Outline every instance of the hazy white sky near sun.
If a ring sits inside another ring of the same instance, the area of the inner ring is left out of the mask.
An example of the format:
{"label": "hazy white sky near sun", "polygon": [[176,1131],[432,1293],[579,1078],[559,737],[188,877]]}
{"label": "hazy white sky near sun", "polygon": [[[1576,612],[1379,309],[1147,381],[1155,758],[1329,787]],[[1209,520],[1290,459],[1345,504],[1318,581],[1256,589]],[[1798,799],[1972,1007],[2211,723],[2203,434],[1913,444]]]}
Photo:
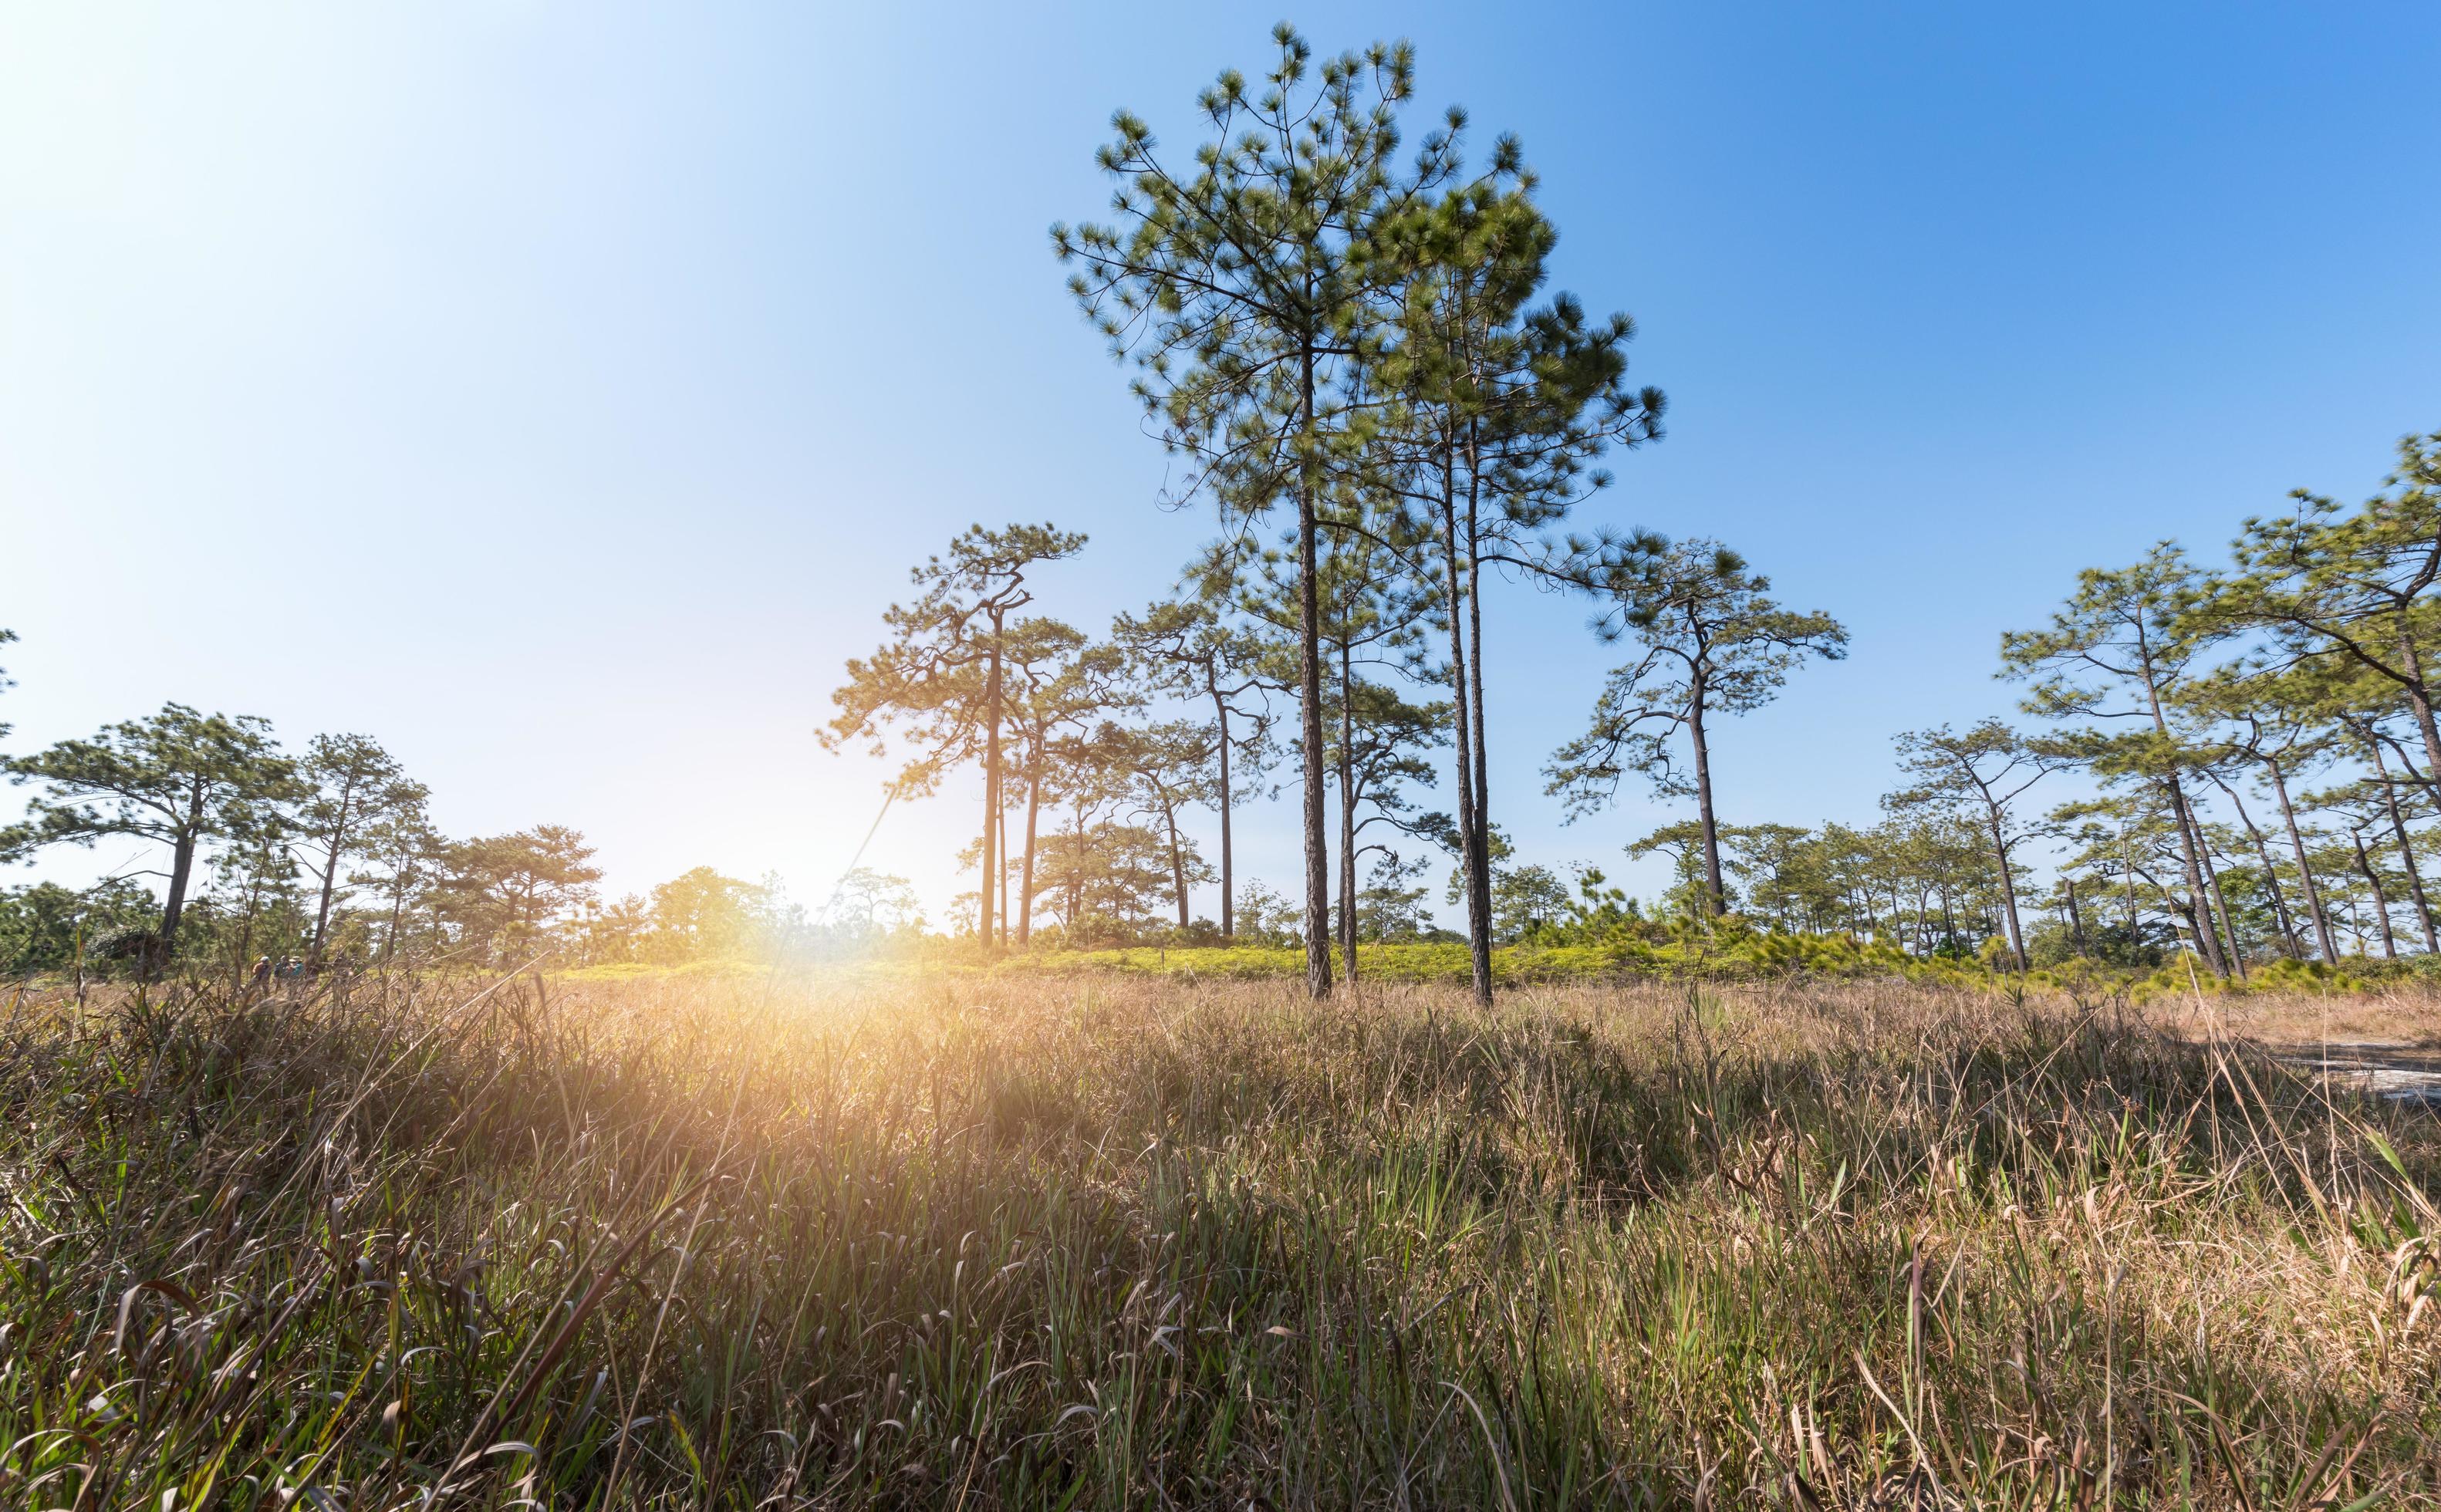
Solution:
{"label": "hazy white sky near sun", "polygon": [[[1275,9],[436,3],[405,6],[0,4],[0,623],[20,632],[0,712],[19,751],[177,701],[268,717],[293,745],[322,729],[373,733],[429,783],[453,836],[561,821],[592,836],[618,891],[705,863],[822,897],[874,815],[882,769],[814,747],[842,659],[867,651],[909,566],[969,522],[1052,518],[1094,537],[1084,558],[1041,574],[1042,608],[1091,629],[1159,594],[1208,526],[1155,507],[1166,465],[1048,253],[1045,227],[1105,204],[1091,153],[1124,103],[1182,153],[1197,138],[1193,95],[1223,63],[1259,69]],[[2214,554],[2243,517],[2302,484],[2353,500],[2377,485],[2396,436],[2441,425],[2439,9],[2430,5],[1310,5],[1294,18],[1325,50],[1403,34],[1419,47],[1418,131],[1449,100],[1471,107],[1478,139],[1520,132],[1563,237],[1556,281],[1641,323],[1634,373],[1672,396],[1669,440],[1626,459],[1593,518],[1727,539],[1772,575],[1787,599],[1846,619],[1853,653],[1722,735],[1719,784],[1729,819],[1870,820],[1898,729],[2009,711],[1992,674],[1997,635],[2038,621],[2083,566],[2123,563],[2163,535]],[[1671,812],[1644,801],[1565,829],[1535,769],[1581,722],[1606,662],[1573,605],[1513,587],[1492,620],[1496,815],[1539,860],[1600,860]],[[917,879],[939,923],[980,799],[961,788],[890,815],[868,861]],[[1293,814],[1267,803],[1243,822],[1240,876],[1293,878]],[[108,853],[50,857],[37,874],[91,875]]]}

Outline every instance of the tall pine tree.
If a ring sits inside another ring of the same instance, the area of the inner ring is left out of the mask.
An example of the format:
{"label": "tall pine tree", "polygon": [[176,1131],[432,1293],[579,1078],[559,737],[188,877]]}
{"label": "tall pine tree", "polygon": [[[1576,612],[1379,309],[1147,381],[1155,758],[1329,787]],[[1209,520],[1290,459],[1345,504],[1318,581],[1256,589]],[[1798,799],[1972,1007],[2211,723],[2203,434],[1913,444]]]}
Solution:
{"label": "tall pine tree", "polygon": [[1188,489],[1208,492],[1227,515],[1264,515],[1284,498],[1293,504],[1300,612],[1298,664],[1308,985],[1316,999],[1331,991],[1318,564],[1325,491],[1365,425],[1362,371],[1371,357],[1394,271],[1366,253],[1375,230],[1443,184],[1456,170],[1448,135],[1428,136],[1413,168],[1399,170],[1397,112],[1413,92],[1412,49],[1399,43],[1314,62],[1310,45],[1285,23],[1275,29],[1276,61],[1259,84],[1227,69],[1198,101],[1213,134],[1182,163],[1165,154],[1147,123],[1122,110],[1097,162],[1115,183],[1112,224],[1052,227],[1055,253],[1076,269],[1069,287],[1118,354],[1134,353],[1143,369],[1135,388],[1170,449],[1189,461]]}

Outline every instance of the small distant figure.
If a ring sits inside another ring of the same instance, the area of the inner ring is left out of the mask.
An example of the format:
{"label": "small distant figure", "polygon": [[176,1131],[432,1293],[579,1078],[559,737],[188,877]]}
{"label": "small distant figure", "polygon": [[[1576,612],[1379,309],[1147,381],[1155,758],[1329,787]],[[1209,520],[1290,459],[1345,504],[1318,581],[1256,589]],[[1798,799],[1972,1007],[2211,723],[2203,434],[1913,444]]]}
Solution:
{"label": "small distant figure", "polygon": [[252,986],[258,990],[267,986],[272,977],[273,965],[272,960],[267,954],[259,958],[252,969]]}

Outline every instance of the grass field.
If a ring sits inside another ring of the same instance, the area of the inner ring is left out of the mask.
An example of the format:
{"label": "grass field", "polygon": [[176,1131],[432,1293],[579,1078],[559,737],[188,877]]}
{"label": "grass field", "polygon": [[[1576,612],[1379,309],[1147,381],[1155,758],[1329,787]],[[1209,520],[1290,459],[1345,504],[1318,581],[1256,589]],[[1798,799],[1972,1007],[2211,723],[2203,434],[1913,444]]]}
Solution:
{"label": "grass field", "polygon": [[[18,1000],[0,1044],[6,1263],[0,1296],[0,1505],[13,1507],[696,1507],[2418,1506],[2441,1503],[2440,1119],[2337,1094],[2235,1042],[2215,1004],[2132,1009],[1878,982],[1529,987],[1486,1017],[1444,985],[1383,984],[1358,1005],[1309,1006],[1282,983],[1163,978],[704,976],[439,982],[290,1006],[196,998]],[[2429,1023],[2423,1000],[2252,999],[2238,1031],[2290,1038]]]}

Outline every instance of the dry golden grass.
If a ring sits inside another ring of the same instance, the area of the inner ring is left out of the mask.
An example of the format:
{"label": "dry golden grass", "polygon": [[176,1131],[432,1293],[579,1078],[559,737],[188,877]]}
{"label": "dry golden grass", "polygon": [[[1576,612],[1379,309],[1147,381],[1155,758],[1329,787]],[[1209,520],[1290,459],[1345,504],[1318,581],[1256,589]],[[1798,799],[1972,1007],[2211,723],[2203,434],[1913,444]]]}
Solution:
{"label": "dry golden grass", "polygon": [[[492,985],[425,980],[296,1005],[215,999],[18,1003],[0,1044],[7,1259],[0,1298],[0,1505],[335,1506],[2357,1506],[2433,1504],[2441,1468],[2441,1323],[2427,1301],[2441,1256],[2441,1120],[2335,1092],[2247,1048],[2167,1032],[2126,1012],[1871,983],[1529,988],[1485,1016],[1440,987],[1379,987],[1360,1004],[1307,1005],[1286,984],[829,976]],[[2254,1012],[2254,1029],[2303,1022],[2320,1004]]]}

